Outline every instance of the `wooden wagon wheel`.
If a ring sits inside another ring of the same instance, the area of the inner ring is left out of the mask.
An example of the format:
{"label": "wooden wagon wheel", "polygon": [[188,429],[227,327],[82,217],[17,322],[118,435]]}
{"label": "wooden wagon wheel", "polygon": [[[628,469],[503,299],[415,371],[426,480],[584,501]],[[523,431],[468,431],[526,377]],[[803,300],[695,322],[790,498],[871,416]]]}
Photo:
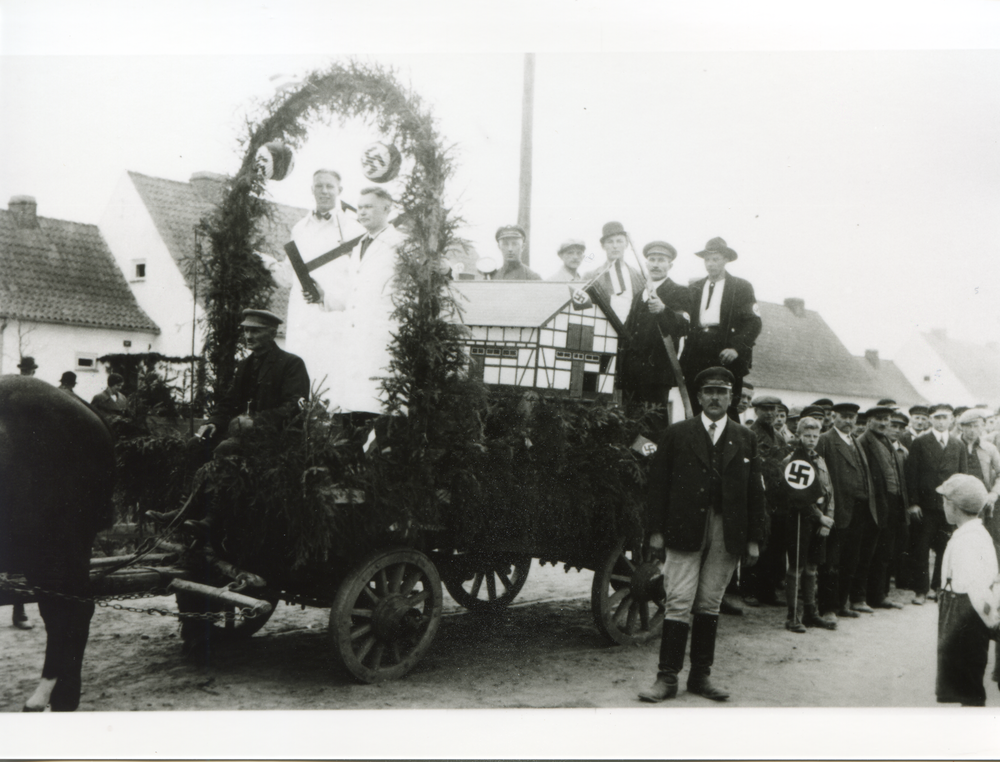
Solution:
{"label": "wooden wagon wheel", "polygon": [[658,636],[662,629],[665,610],[661,563],[651,557],[648,551],[626,548],[626,540],[622,537],[595,571],[592,589],[592,612],[597,626],[603,635],[618,644],[644,643]]}
{"label": "wooden wagon wheel", "polygon": [[431,645],[440,623],[442,600],[441,580],[431,560],[419,551],[403,548],[374,553],[350,573],[340,585],[330,613],[329,631],[334,651],[347,671],[359,681],[370,683],[402,677],[416,665]]}
{"label": "wooden wagon wheel", "polygon": [[498,613],[504,610],[517,596],[525,583],[531,567],[532,557],[527,555],[513,555],[470,554],[455,561],[455,572],[445,574],[444,583],[449,593],[457,603],[469,610],[484,613]]}
{"label": "wooden wagon wheel", "polygon": [[[214,641],[218,639],[239,640],[248,638],[261,630],[270,618],[279,600],[279,595],[268,592],[267,594],[255,596],[271,604],[271,612],[251,618],[242,617],[228,618],[222,623],[191,619],[181,619],[181,637],[186,642],[208,637]],[[209,600],[205,597],[187,592],[178,591],[175,595],[178,611],[182,613],[219,613],[236,614],[235,608]]]}

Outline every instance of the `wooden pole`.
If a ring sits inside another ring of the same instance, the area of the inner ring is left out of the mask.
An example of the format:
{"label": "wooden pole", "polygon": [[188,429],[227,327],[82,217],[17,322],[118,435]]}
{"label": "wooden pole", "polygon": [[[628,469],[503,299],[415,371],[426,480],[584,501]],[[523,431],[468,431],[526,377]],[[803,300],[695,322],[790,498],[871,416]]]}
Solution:
{"label": "wooden pole", "polygon": [[533,96],[534,87],[535,53],[526,53],[524,63],[524,78],[522,108],[522,125],[520,159],[520,173],[518,223],[525,231],[527,235],[522,254],[523,264],[530,265],[530,243],[531,239],[530,228],[532,169]]}

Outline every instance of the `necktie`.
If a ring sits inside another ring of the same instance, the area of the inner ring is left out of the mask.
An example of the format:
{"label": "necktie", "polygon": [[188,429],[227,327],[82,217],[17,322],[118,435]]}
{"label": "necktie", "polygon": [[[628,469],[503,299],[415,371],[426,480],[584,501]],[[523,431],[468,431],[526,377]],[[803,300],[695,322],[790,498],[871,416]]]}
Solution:
{"label": "necktie", "polygon": [[615,270],[617,282],[615,289],[615,294],[620,295],[625,292],[626,288],[621,262],[617,261],[615,264]]}
{"label": "necktie", "polygon": [[716,440],[715,433],[718,425],[714,422],[712,422],[709,427],[710,438],[714,446]]}
{"label": "necktie", "polygon": [[364,255],[366,252],[373,239],[369,236],[366,235],[363,239],[361,243],[361,247],[360,252],[359,259],[363,259]]}
{"label": "necktie", "polygon": [[715,282],[713,281],[709,281],[709,286],[708,295],[706,303],[706,310],[710,306],[712,298],[714,292]]}
{"label": "necktie", "polygon": [[317,211],[312,212],[316,218],[320,220],[331,220],[331,212],[321,213]]}

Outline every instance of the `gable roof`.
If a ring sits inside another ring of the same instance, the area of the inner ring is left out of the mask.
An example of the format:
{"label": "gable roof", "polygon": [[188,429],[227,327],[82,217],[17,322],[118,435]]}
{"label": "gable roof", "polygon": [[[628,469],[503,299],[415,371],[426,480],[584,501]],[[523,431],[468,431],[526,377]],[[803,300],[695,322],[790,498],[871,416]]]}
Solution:
{"label": "gable roof", "polygon": [[1000,399],[1000,349],[994,344],[985,346],[949,338],[944,330],[938,330],[922,334],[923,338],[972,395],[977,402],[993,402]]}
{"label": "gable roof", "polygon": [[[147,209],[171,256],[177,264],[189,288],[193,285],[185,272],[184,261],[191,256],[193,248],[193,229],[202,218],[210,214],[224,191],[227,180],[226,176],[210,173],[197,173],[194,178],[199,178],[199,182],[183,182],[148,176],[129,170],[128,175]],[[283,245],[291,239],[291,229],[309,210],[272,203],[272,218],[262,219],[265,241],[264,252],[282,262],[285,258]],[[272,293],[269,309],[283,319],[287,318],[290,286],[278,284]],[[284,324],[279,333],[283,335]]]}
{"label": "gable roof", "polygon": [[570,301],[571,291],[570,284],[564,282],[459,280],[451,283],[452,288],[456,293],[456,302],[460,311],[460,321],[467,325],[482,325],[504,327],[538,327],[558,312]]}
{"label": "gable roof", "polygon": [[36,226],[19,226],[16,215],[6,210],[0,210],[0,316],[31,321],[111,329],[132,330],[156,334],[161,331],[154,321],[140,308],[96,225],[92,225],[35,216]]}
{"label": "gable roof", "polygon": [[789,306],[759,301],[763,326],[753,351],[753,368],[747,378],[758,388],[783,389],[793,391],[812,391],[847,397],[883,397],[873,374],[866,372],[817,312],[801,308],[796,311]]}
{"label": "gable roof", "polygon": [[858,362],[864,372],[871,374],[878,389],[880,398],[889,398],[895,400],[900,406],[907,407],[919,404],[928,404],[928,400],[915,389],[895,363],[890,360],[876,358],[877,365],[873,365],[867,357],[857,357],[853,358]]}

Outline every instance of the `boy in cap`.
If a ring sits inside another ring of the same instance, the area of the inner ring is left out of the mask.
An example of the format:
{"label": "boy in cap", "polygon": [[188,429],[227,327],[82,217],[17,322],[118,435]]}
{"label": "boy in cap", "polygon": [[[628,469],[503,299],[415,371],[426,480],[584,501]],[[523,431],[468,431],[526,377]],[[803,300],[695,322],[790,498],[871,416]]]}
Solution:
{"label": "boy in cap", "polygon": [[1000,579],[997,560],[991,539],[978,516],[986,499],[986,490],[981,481],[970,475],[956,473],[935,489],[943,498],[943,511],[948,523],[956,527],[945,549],[942,567],[943,586],[939,598],[939,623],[936,697],[939,703],[960,703],[965,706],[985,706],[983,679],[988,658],[988,645],[992,633],[994,638],[1000,625]]}
{"label": "boy in cap", "polygon": [[[816,601],[818,564],[822,562],[825,540],[834,524],[834,499],[832,485],[826,463],[816,450],[821,434],[821,421],[811,417],[802,417],[797,428],[799,443],[781,462],[782,476],[779,493],[775,497],[784,505],[783,518],[785,523],[782,556],[787,556],[787,571],[785,587],[788,616],[785,626],[790,632],[805,633],[807,626],[831,630],[837,627],[836,622],[820,617]],[[804,608],[804,616],[800,616],[798,601],[800,589]]]}
{"label": "boy in cap", "polygon": [[726,417],[732,401],[733,374],[726,368],[714,367],[703,370],[693,381],[698,390],[702,414],[667,427],[650,464],[647,526],[650,532],[650,548],[666,548],[663,570],[665,611],[656,683],[638,695],[642,701],[660,702],[678,695],[678,674],[683,667],[689,631],[691,638],[688,691],[716,701],[726,700],[729,694],[711,682],[720,604],[727,585],[742,555],[747,566],[756,562],[765,530],[765,504],[755,437],[747,428]]}
{"label": "boy in cap", "polygon": [[557,253],[563,264],[556,272],[545,279],[550,282],[570,282],[582,280],[582,276],[578,269],[584,258],[586,246],[582,240],[574,239],[568,239],[559,246]]}
{"label": "boy in cap", "polygon": [[522,262],[523,249],[526,238],[526,233],[520,225],[501,226],[496,232],[495,238],[504,260],[503,264],[493,277],[494,280],[541,280],[541,277]]}
{"label": "boy in cap", "polygon": [[762,328],[760,309],[755,298],[753,286],[745,280],[726,273],[726,266],[737,259],[737,252],[729,247],[721,236],[709,240],[704,250],[695,254],[704,260],[708,276],[691,283],[692,327],[681,361],[684,375],[688,382],[694,412],[699,412],[692,380],[703,368],[719,365],[729,368],[736,378],[733,392],[734,404],[728,413],[736,421],[739,416],[735,402],[739,402],[743,379],[751,370],[753,346]]}

